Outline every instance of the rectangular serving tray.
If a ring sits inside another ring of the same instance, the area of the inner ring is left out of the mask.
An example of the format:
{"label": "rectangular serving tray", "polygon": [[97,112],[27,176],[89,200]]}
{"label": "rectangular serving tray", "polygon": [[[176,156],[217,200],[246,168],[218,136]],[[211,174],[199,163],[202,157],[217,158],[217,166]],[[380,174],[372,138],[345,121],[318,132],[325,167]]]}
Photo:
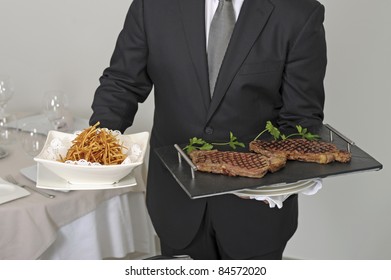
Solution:
{"label": "rectangular serving tray", "polygon": [[[309,163],[296,161],[288,161],[284,168],[275,173],[268,173],[262,178],[258,179],[242,177],[231,177],[224,175],[215,174],[196,171],[187,158],[184,153],[179,153],[177,147],[183,148],[185,145],[170,146],[154,149],[159,157],[185,192],[193,199],[235,192],[244,189],[249,189],[285,183],[287,184],[317,178],[322,178],[366,171],[374,171],[382,169],[382,164],[360,148],[352,141],[329,125],[325,124],[318,133],[323,141],[332,142],[341,150],[349,150],[353,156],[349,163],[343,163],[335,162],[328,164]],[[248,151],[248,145],[246,145],[246,149],[240,151]]]}

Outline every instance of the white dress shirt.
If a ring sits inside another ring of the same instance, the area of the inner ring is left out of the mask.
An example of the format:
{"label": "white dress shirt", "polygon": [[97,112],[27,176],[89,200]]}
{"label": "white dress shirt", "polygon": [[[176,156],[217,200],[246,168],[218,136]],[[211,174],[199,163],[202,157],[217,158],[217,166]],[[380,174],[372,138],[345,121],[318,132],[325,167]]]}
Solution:
{"label": "white dress shirt", "polygon": [[[219,0],[205,0],[205,17],[206,37],[206,47],[208,44],[208,40],[210,25],[215,12],[218,6],[218,4]],[[235,13],[236,19],[237,21],[244,0],[230,0],[232,1]]]}

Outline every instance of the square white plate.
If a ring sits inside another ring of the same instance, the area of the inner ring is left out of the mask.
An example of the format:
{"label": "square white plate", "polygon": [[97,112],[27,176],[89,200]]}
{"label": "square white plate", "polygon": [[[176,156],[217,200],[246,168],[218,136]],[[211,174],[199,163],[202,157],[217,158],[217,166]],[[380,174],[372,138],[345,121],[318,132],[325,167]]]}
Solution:
{"label": "square white plate", "polygon": [[[100,165],[80,164],[64,163],[57,160],[61,157],[65,158],[68,150],[71,146],[73,140],[78,136],[75,134],[64,133],[53,130],[49,132],[46,142],[39,155],[34,158],[35,161],[49,169],[58,176],[73,184],[92,184],[96,185],[100,184],[105,185],[116,183],[126,176],[131,173],[133,169],[143,164],[144,157],[147,149],[149,138],[149,132],[143,132],[132,134],[119,134],[116,137],[125,148],[127,157],[122,164],[108,165]],[[138,146],[138,150],[134,153],[134,146]]]}
{"label": "square white plate", "polygon": [[34,164],[34,165],[23,168],[20,171],[21,174],[30,180],[34,182],[36,182],[37,178],[37,164]]}
{"label": "square white plate", "polygon": [[135,186],[138,184],[132,173],[129,174],[122,179],[118,183],[110,184],[78,184],[80,185],[75,184],[71,184],[62,178],[58,176],[43,165],[37,162],[37,177],[36,184],[37,188],[57,190],[61,191],[80,190],[86,190],[109,189],[114,189]]}

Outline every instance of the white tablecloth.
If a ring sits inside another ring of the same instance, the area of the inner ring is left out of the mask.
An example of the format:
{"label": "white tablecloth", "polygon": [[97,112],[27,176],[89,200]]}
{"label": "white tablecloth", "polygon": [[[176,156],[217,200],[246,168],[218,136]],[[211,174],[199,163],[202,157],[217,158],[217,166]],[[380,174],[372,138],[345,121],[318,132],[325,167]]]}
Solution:
{"label": "white tablecloth", "polygon": [[54,242],[40,257],[40,259],[76,260],[85,259],[94,260],[108,258],[122,258],[130,253],[135,253],[136,258],[144,258],[156,254],[155,238],[153,229],[149,221],[149,217],[145,209],[144,193],[139,193],[132,192],[117,196],[112,198],[104,202],[96,208],[96,210],[64,226],[58,231],[57,236]]}

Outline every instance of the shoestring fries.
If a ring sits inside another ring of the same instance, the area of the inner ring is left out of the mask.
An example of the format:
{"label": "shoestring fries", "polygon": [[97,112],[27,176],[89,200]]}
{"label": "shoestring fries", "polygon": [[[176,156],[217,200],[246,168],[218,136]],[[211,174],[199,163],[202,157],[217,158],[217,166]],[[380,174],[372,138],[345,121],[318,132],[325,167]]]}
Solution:
{"label": "shoestring fries", "polygon": [[65,158],[61,158],[60,161],[64,162],[68,160],[72,161],[85,160],[92,163],[99,163],[103,165],[112,165],[121,164],[127,156],[121,151],[127,148],[118,142],[119,140],[110,130],[106,129],[98,128],[100,121],[95,124],[84,130],[72,141],[72,145],[67,152]]}

